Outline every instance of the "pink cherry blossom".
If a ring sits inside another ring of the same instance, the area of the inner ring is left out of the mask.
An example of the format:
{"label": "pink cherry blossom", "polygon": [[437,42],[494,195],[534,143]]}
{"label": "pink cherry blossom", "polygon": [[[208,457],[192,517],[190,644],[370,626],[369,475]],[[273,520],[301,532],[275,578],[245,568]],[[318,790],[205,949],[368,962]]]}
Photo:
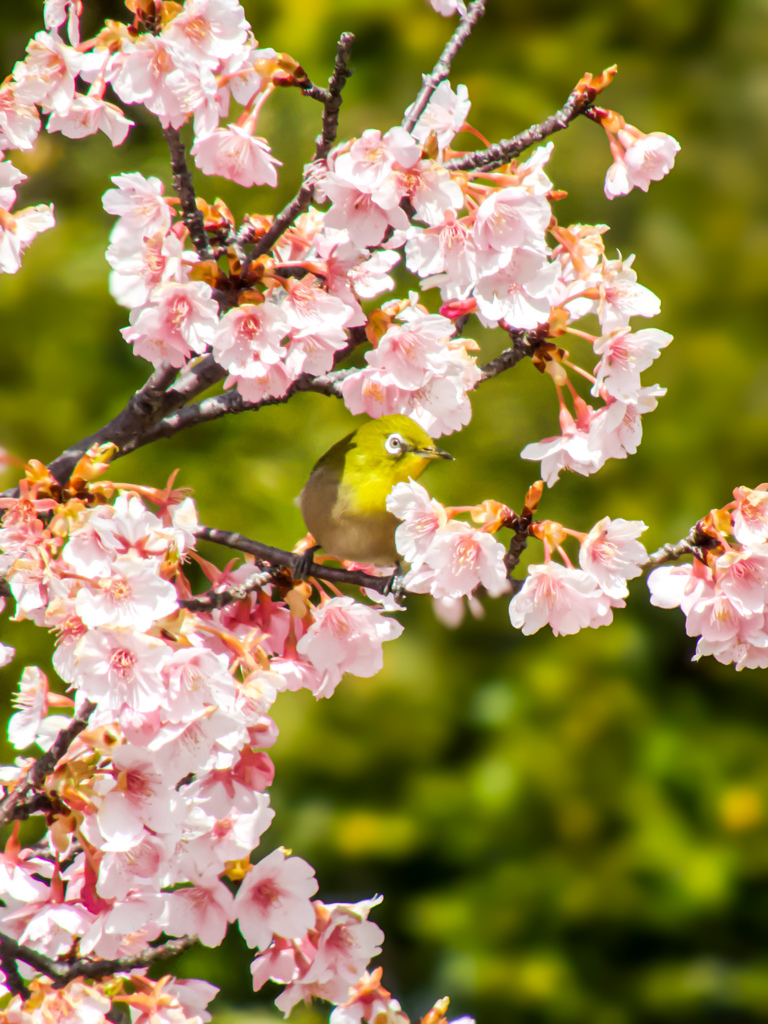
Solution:
{"label": "pink cherry blossom", "polygon": [[0,150],[12,149],[29,150],[34,146],[41,124],[37,109],[32,102],[23,100],[18,94],[16,83],[9,78],[0,85]]}
{"label": "pink cherry blossom", "polygon": [[177,597],[175,588],[170,582],[158,576],[153,566],[138,561],[129,556],[122,556],[113,562],[111,574],[94,581],[93,585],[82,587],[78,592],[75,603],[76,613],[87,627],[106,626],[132,628],[140,632],[149,630],[154,622],[177,611]]}
{"label": "pink cherry blossom", "polygon": [[265,949],[275,935],[290,939],[300,939],[315,923],[315,913],[310,897],[318,890],[313,867],[301,858],[286,855],[284,850],[277,849],[253,866],[241,884],[234,901],[234,914],[248,946]]}
{"label": "pink cherry blossom", "polygon": [[82,59],[78,51],[66,45],[54,34],[41,31],[37,33],[27,46],[27,57],[15,66],[13,76],[16,83],[16,95],[22,103],[36,103],[46,112],[52,111],[58,114],[67,114],[75,95],[75,81],[81,65]]}
{"label": "pink cherry blossom", "polygon": [[733,529],[736,540],[743,544],[760,544],[768,541],[768,490],[758,488],[738,487],[734,490],[735,508],[733,514]]}
{"label": "pink cherry blossom", "polygon": [[697,560],[690,564],[683,564],[671,566],[662,566],[655,569],[648,576],[647,583],[651,596],[650,603],[658,607],[667,608],[680,607],[687,614],[701,595],[714,593],[714,580],[711,572]]}
{"label": "pink cherry blossom", "polygon": [[388,373],[383,373],[372,366],[349,374],[341,381],[340,389],[345,405],[353,415],[365,414],[373,418],[377,418],[400,411],[407,400],[402,389],[398,387]]}
{"label": "pink cherry blossom", "polygon": [[512,251],[509,261],[500,269],[482,277],[474,289],[479,311],[486,320],[493,323],[503,320],[510,326],[520,329],[534,329],[538,324],[548,320],[550,311],[550,294],[558,275],[558,265],[549,262],[543,254],[528,247],[520,247]]}
{"label": "pink cherry blossom", "polygon": [[130,555],[138,562],[148,562],[157,567],[175,544],[180,547],[173,529],[165,526],[160,518],[148,510],[136,494],[122,492],[115,500],[114,505],[102,505],[91,508],[71,524],[69,539],[61,554],[62,559],[83,576],[99,576],[109,574],[116,559],[121,556]]}
{"label": "pink cherry blossom", "polygon": [[101,847],[106,850],[123,851],[131,849],[142,840],[145,827],[160,835],[175,833],[181,817],[180,799],[174,788],[176,779],[165,772],[161,764],[154,755],[141,747],[124,744],[113,751],[112,756],[115,777],[108,783],[113,787],[103,795],[97,814],[98,827],[105,841]]}
{"label": "pink cherry blossom", "polygon": [[0,272],[14,274],[21,268],[21,254],[39,234],[54,227],[53,205],[41,205],[30,207],[11,213],[0,206]]}
{"label": "pink cherry blossom", "polygon": [[423,560],[438,530],[446,524],[448,520],[443,506],[430,496],[424,487],[413,480],[395,485],[386,501],[386,509],[404,522],[396,528],[395,541],[398,551],[407,562],[414,564]]}
{"label": "pink cherry blossom", "polygon": [[612,401],[592,416],[589,424],[588,447],[601,465],[608,458],[623,458],[636,452],[642,438],[642,415],[657,408],[657,398],[666,394],[666,389],[655,385],[640,388],[632,399]]}
{"label": "pink cherry blossom", "polygon": [[554,485],[563,469],[568,469],[585,476],[590,475],[598,471],[604,463],[606,458],[597,447],[593,448],[590,444],[592,425],[599,413],[585,404],[579,411],[578,419],[574,419],[565,406],[561,407],[560,413],[561,435],[528,444],[521,452],[522,459],[541,460],[540,474],[549,487]]}
{"label": "pink cherry blossom", "polygon": [[405,250],[408,269],[424,278],[424,287],[439,286],[444,299],[466,297],[477,280],[477,247],[473,236],[471,223],[465,218],[458,219],[453,210],[447,210],[441,222],[425,229],[415,226],[409,229]]}
{"label": "pink cherry blossom", "polygon": [[239,53],[247,39],[248,25],[242,8],[238,0],[188,0],[184,7],[163,29],[163,38],[174,43],[192,60],[207,62],[215,66],[222,61]]}
{"label": "pink cherry blossom", "polygon": [[[449,17],[457,13],[463,16],[466,14],[466,6],[464,0],[429,0],[430,4],[437,13],[444,17]],[[337,1024],[334,1020],[333,1024]]]}
{"label": "pink cherry blossom", "polygon": [[335,228],[346,228],[353,243],[362,247],[377,246],[383,239],[388,227],[403,231],[408,227],[408,217],[399,205],[399,199],[395,191],[384,190],[376,197],[339,178],[330,177],[323,180],[323,191],[333,204],[326,216],[326,225]]}
{"label": "pink cherry blossom", "polygon": [[602,358],[595,370],[596,381],[591,393],[597,397],[603,388],[607,394],[620,399],[633,399],[641,389],[640,373],[649,367],[659,355],[660,351],[672,341],[672,335],[655,328],[648,328],[632,333],[628,327],[608,333],[595,343],[594,350]]}
{"label": "pink cherry blossom", "polygon": [[110,237],[110,244],[105,255],[113,269],[109,278],[109,292],[120,305],[130,309],[148,304],[156,287],[166,281],[182,282],[188,280],[190,265],[195,258],[194,254],[184,248],[184,243],[178,232],[178,226],[165,235],[158,231],[154,235],[142,237],[137,247],[138,232],[118,221]]}
{"label": "pink cherry blossom", "polygon": [[403,630],[401,624],[383,615],[375,608],[355,602],[351,597],[335,597],[313,610],[314,621],[297,645],[297,652],[305,657],[326,676],[325,687],[316,696],[330,696],[345,672],[364,677],[374,676],[383,666],[382,642],[399,637]]}
{"label": "pink cherry blossom", "polygon": [[447,212],[458,212],[464,206],[464,197],[459,183],[451,177],[450,172],[433,160],[422,160],[407,171],[402,177],[407,184],[409,196],[417,218],[431,225],[437,225],[442,223]]}
{"label": "pink cherry blossom", "polygon": [[229,922],[232,918],[235,899],[227,887],[216,878],[200,879],[192,885],[178,888],[167,895],[167,916],[163,923],[163,930],[172,935],[195,935],[203,945],[210,947],[218,946],[224,939]]}
{"label": "pink cherry blossom", "polygon": [[246,401],[257,403],[269,398],[280,398],[285,395],[295,379],[288,371],[282,361],[267,367],[264,373],[253,377],[236,374],[229,374],[224,383],[225,388],[236,386],[238,391]]}
{"label": "pink cherry blossom", "polygon": [[131,172],[113,176],[111,180],[118,188],[108,190],[103,194],[102,203],[105,211],[121,218],[125,223],[139,232],[141,237],[157,234],[165,235],[170,228],[172,220],[171,208],[163,198],[164,186],[160,179],[153,176],[146,178],[138,172]]}
{"label": "pink cherry blossom", "polygon": [[[471,106],[468,96],[468,91],[466,85],[458,85],[455,94],[448,81],[444,79],[434,91],[426,108],[419,118],[412,132],[413,136],[420,142],[425,143],[430,133],[435,133],[439,149],[443,149],[449,145],[466,120]],[[413,105],[406,110],[406,117],[413,112]]]}
{"label": "pink cherry blossom", "polygon": [[16,195],[15,186],[27,179],[27,176],[15,167],[10,160],[4,159],[0,159],[0,205],[3,209],[8,210],[13,206],[16,200]]}
{"label": "pink cherry blossom", "polygon": [[455,598],[470,594],[481,584],[492,596],[498,596],[510,589],[504,563],[505,547],[488,533],[477,529],[464,522],[453,520],[434,532],[427,550],[419,555],[417,562],[405,576],[404,583],[408,590],[419,593],[430,593],[437,598]]}
{"label": "pink cherry blossom", "polygon": [[126,104],[141,103],[152,113],[158,116],[163,126],[180,127],[198,103],[202,102],[206,93],[216,94],[215,78],[206,64],[196,61],[183,50],[164,38],[144,33],[133,40],[124,40],[120,52],[106,76],[119,98]]}
{"label": "pink cherry blossom", "polygon": [[629,592],[625,581],[640,575],[648,557],[646,550],[637,539],[648,527],[642,522],[603,517],[590,531],[582,543],[579,554],[579,563],[582,569],[595,579],[603,592],[613,598],[625,598]]}
{"label": "pink cherry blossom", "polygon": [[212,342],[218,323],[218,307],[213,299],[210,285],[203,282],[174,283],[168,281],[156,288],[148,305],[131,313],[131,326],[120,330],[126,340],[133,345],[135,354],[149,360],[157,367],[165,362],[180,368],[192,354],[202,354]]}
{"label": "pink cherry blossom", "polygon": [[125,140],[130,127],[135,123],[128,119],[118,107],[96,96],[77,95],[65,111],[52,113],[47,122],[46,130],[50,133],[59,131],[67,137],[76,139],[94,134],[101,129],[115,146],[119,145]]}
{"label": "pink cherry blossom", "polygon": [[703,637],[699,639],[693,660],[698,660],[704,656],[712,656],[722,664],[734,664],[737,672],[747,668],[768,668],[768,630],[764,628],[759,636],[753,634],[749,639],[741,639],[738,635],[735,639],[715,641],[708,640]]}
{"label": "pink cherry blossom", "polygon": [[301,999],[320,998],[336,1003],[348,1000],[351,987],[357,982],[372,958],[380,953],[384,934],[376,924],[367,920],[370,910],[381,901],[381,896],[354,904],[318,905],[318,929],[320,933],[316,952],[307,971],[285,988],[274,1004],[287,1015],[292,1007]]}
{"label": "pink cherry blossom", "polygon": [[240,377],[257,378],[268,372],[269,368],[280,361],[284,353],[280,343],[288,332],[288,323],[283,307],[274,302],[267,301],[260,304],[245,303],[227,312],[220,320],[212,339],[212,349],[217,362],[231,373]]}
{"label": "pink cherry blossom", "polygon": [[550,561],[544,564],[529,565],[526,579],[521,589],[511,601],[509,609],[511,624],[527,635],[533,634],[545,625],[550,625],[554,636],[573,634],[586,627],[596,627],[609,624],[612,618],[612,612],[609,600],[603,593],[594,578],[587,573]]}
{"label": "pink cherry blossom", "polygon": [[491,193],[478,207],[473,230],[473,236],[479,249],[493,249],[505,254],[521,245],[541,251],[546,249],[545,232],[552,216],[549,203],[543,195],[532,194],[523,186],[511,186]]}
{"label": "pink cherry blossom", "polygon": [[36,665],[24,668],[20,682],[20,693],[13,698],[13,703],[19,710],[12,715],[8,723],[8,739],[16,749],[22,750],[36,742],[39,728],[48,708],[48,681],[46,675]]}
{"label": "pink cherry blossom", "polygon": [[603,260],[600,275],[597,281],[600,297],[597,310],[602,331],[606,334],[613,330],[626,327],[631,316],[655,317],[660,311],[660,303],[658,297],[647,288],[637,283],[637,276],[632,267],[633,255],[626,260],[618,259],[614,261]]}
{"label": "pink cherry blossom", "polygon": [[148,892],[159,891],[174,859],[175,848],[174,835],[156,835],[144,829],[140,834],[139,841],[126,850],[103,850],[103,837],[100,830],[96,828],[96,816],[91,815],[84,818],[83,833],[86,839],[94,845],[102,846],[103,854],[100,862],[97,888],[99,896],[105,899],[125,900],[131,890],[139,888]]}
{"label": "pink cherry blossom", "polygon": [[397,386],[407,389],[417,389],[423,386],[431,375],[430,357],[437,357],[438,363],[443,350],[442,342],[454,333],[454,325],[447,318],[434,314],[418,315],[404,325],[394,325],[388,329],[379,341],[377,347],[366,354],[366,361],[372,366],[386,372]]}
{"label": "pink cherry blossom", "polygon": [[273,156],[266,140],[252,135],[248,130],[236,124],[231,124],[224,128],[217,128],[209,134],[197,138],[190,152],[196,164],[204,174],[225,177],[245,187],[264,185],[276,187],[278,179],[275,167],[282,164]]}
{"label": "pink cherry blossom", "polygon": [[686,633],[690,636],[701,636],[705,641],[720,643],[737,639],[742,642],[759,643],[763,634],[764,612],[762,608],[758,611],[752,611],[735,598],[723,592],[718,586],[700,594],[689,610],[686,619]]}
{"label": "pink cherry blossom", "polygon": [[118,711],[127,706],[141,713],[152,712],[164,702],[164,689],[158,682],[159,672],[163,664],[170,656],[170,648],[161,640],[128,630],[92,629],[83,636],[76,648],[72,682],[91,700],[98,702],[105,710]]}
{"label": "pink cherry blossom", "polygon": [[269,806],[269,797],[265,794],[260,794],[259,805],[254,811],[243,813],[233,810],[223,819],[208,818],[209,828],[203,833],[186,841],[186,852],[191,858],[197,871],[202,875],[218,874],[226,868],[228,862],[247,858],[260,842],[260,838],[270,825],[274,817],[274,812]]}
{"label": "pink cherry blossom", "polygon": [[676,154],[680,149],[680,145],[672,136],[661,132],[643,133],[629,124],[617,132],[617,143],[611,144],[615,161],[606,174],[604,194],[610,199],[626,194],[633,188],[637,187],[647,192],[651,182],[661,180],[673,167]]}
{"label": "pink cherry blossom", "polygon": [[768,547],[764,545],[745,547],[742,551],[730,550],[723,553],[715,561],[715,568],[718,586],[723,593],[736,600],[751,611],[762,611],[765,607],[768,596]]}

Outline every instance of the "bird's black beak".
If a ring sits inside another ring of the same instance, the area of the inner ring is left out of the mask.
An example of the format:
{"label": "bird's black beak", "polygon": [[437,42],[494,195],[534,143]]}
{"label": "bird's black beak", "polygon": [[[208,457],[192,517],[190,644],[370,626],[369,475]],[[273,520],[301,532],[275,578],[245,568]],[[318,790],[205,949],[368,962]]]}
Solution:
{"label": "bird's black beak", "polygon": [[410,449],[411,453],[420,457],[430,459],[435,459],[439,458],[449,460],[453,460],[453,456],[447,452],[433,445],[418,448],[414,447]]}

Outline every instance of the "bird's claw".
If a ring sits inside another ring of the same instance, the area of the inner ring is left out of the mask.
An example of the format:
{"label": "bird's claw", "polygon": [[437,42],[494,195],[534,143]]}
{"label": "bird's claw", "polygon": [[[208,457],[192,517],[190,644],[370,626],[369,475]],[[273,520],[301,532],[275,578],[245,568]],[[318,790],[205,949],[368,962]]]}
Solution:
{"label": "bird's claw", "polygon": [[398,564],[395,569],[394,573],[389,577],[385,588],[383,592],[384,596],[392,595],[396,600],[400,600],[405,596],[406,588],[404,582],[404,573],[402,567]]}
{"label": "bird's claw", "polygon": [[294,562],[291,570],[291,574],[294,580],[299,581],[308,579],[311,574],[312,567],[314,563],[313,557],[315,552],[320,549],[320,545],[314,545],[302,553],[295,555]]}

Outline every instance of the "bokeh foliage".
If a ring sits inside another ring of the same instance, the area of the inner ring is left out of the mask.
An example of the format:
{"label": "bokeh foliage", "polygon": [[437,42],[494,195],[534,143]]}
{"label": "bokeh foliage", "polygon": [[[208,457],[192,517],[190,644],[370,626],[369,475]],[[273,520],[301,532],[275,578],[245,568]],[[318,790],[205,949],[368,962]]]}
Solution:
{"label": "bokeh foliage", "polygon": [[[573,1022],[768,1021],[768,676],[692,662],[681,614],[649,608],[641,579],[614,627],[555,641],[547,632],[526,639],[509,628],[505,601],[488,602],[485,618],[450,632],[435,621],[426,599],[409,601],[404,637],[386,650],[385,671],[372,680],[346,679],[332,700],[316,703],[308,693],[283,695],[274,709],[280,727],[273,798],[278,814],[264,849],[283,842],[316,865],[324,899],[355,899],[381,891],[387,899],[373,916],[385,928],[384,980],[414,1017],[447,992],[455,1012],[473,1013],[482,1024]],[[765,171],[768,143],[768,4],[763,0],[598,0],[582,6],[563,0],[488,0],[488,14],[456,62],[452,82],[469,86],[472,123],[491,140],[511,135],[559,107],[580,75],[618,62],[620,74],[603,99],[641,129],[670,131],[683,145],[674,173],[663,182],[610,204],[601,192],[610,152],[599,128],[583,120],[557,137],[551,177],[570,194],[557,205],[560,221],[608,222],[608,245],[636,256],[639,278],[663,300],[659,325],[677,338],[646,378],[670,389],[647,423],[640,453],[587,480],[568,475],[544,498],[541,514],[582,530],[606,514],[646,520],[648,548],[681,537],[703,513],[728,501],[732,487],[767,478],[768,355],[763,341],[768,253]],[[129,169],[170,179],[165,153],[150,120],[140,116],[127,144],[113,151],[102,137],[73,144],[54,135],[17,163],[30,174],[20,202],[56,202],[58,227],[33,243],[21,274],[0,280],[0,443],[24,458],[49,459],[116,413],[148,373],[117,333],[127,317],[108,297],[103,252],[111,223],[98,202],[112,175]],[[115,478],[159,485],[180,465],[180,484],[194,487],[202,521],[289,548],[304,531],[293,501],[313,460],[348,428],[350,418],[336,400],[300,394],[287,405],[197,428],[116,463]],[[419,0],[264,0],[243,3],[260,43],[291,52],[319,83],[327,78],[340,31],[355,32],[354,73],[343,96],[341,137],[396,123],[441,49],[450,27]],[[554,389],[527,363],[477,392],[470,427],[444,442],[458,461],[432,469],[425,483],[445,503],[467,504],[492,496],[517,507],[537,468],[518,459],[522,445],[557,431]],[[270,100],[260,126],[284,165],[279,189],[244,194],[220,179],[197,178],[199,195],[231,201],[234,213],[277,211],[292,194],[320,123],[317,105],[286,90]],[[273,1020],[263,995],[252,996],[246,946],[235,935],[220,949],[191,951],[174,968],[223,986],[217,1022]],[[7,625],[2,628],[20,657],[1,677],[8,702],[23,663],[49,668],[50,640],[29,624]],[[43,18],[29,3],[4,10],[0,52],[7,71]],[[123,17],[120,3],[88,2],[86,18]],[[488,358],[503,346],[502,337],[477,333]],[[295,1021],[322,1021],[318,1008],[298,1008]]]}

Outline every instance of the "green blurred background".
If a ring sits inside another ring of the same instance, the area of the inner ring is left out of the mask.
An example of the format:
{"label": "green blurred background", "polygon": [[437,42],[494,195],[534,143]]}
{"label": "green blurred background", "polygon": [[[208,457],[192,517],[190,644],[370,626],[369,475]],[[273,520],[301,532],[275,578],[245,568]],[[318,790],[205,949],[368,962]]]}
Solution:
{"label": "green blurred background", "polygon": [[[451,632],[436,622],[427,600],[410,600],[403,639],[387,647],[384,671],[374,679],[345,679],[332,700],[316,703],[308,693],[282,695],[274,710],[281,730],[272,798],[278,813],[264,852],[281,842],[316,865],[323,898],[330,901],[385,893],[374,915],[385,931],[384,981],[414,1018],[447,993],[453,1014],[471,1013],[483,1024],[768,1021],[768,682],[765,671],[736,673],[709,660],[693,665],[681,614],[651,608],[640,579],[613,627],[555,640],[545,631],[527,639],[510,628],[505,601],[487,602],[485,617]],[[643,130],[669,131],[683,146],[670,178],[610,204],[601,191],[610,155],[603,132],[585,120],[558,136],[550,176],[571,195],[557,207],[560,221],[609,222],[608,248],[636,254],[639,279],[661,296],[662,314],[654,323],[677,337],[645,379],[670,389],[647,423],[639,455],[609,465],[594,479],[566,475],[542,503],[541,514],[584,530],[605,514],[646,520],[648,549],[683,536],[698,517],[729,500],[733,486],[767,479],[768,354],[764,340],[768,231],[765,179],[768,115],[768,2],[761,0],[596,0],[592,2],[488,0],[488,13],[456,62],[452,81],[469,87],[472,123],[491,140],[509,136],[557,109],[581,74],[618,63],[619,75],[603,100]],[[1,280],[0,443],[23,458],[49,459],[116,413],[148,373],[117,333],[127,315],[109,299],[104,251],[111,222],[99,205],[111,174],[134,169],[169,180],[167,160],[151,122],[140,114],[127,144],[113,151],[103,137],[72,143],[54,135],[17,161],[30,175],[19,203],[56,202],[58,227],[33,243],[20,274]],[[114,478],[161,485],[177,466],[181,485],[194,487],[202,521],[289,548],[304,531],[293,500],[313,462],[352,422],[338,401],[301,394],[288,404],[191,430],[116,463]],[[355,32],[354,75],[344,92],[341,138],[397,123],[452,29],[420,0],[244,0],[259,42],[292,53],[318,83],[327,80],[340,31]],[[428,487],[442,501],[466,505],[492,496],[518,508],[537,467],[518,458],[524,444],[557,432],[556,401],[551,383],[527,364],[481,388],[469,427],[444,441],[457,460],[430,471]],[[246,196],[223,180],[196,178],[200,196],[226,198],[235,213],[276,211],[292,195],[319,128],[319,106],[289,90],[272,97],[259,126],[285,164],[277,193],[261,188]],[[274,1020],[273,991],[252,995],[246,946],[235,934],[220,949],[188,952],[173,969],[221,985],[217,1024]],[[32,626],[4,622],[3,635],[20,653],[1,681],[7,700],[27,662],[49,668],[50,640]],[[7,72],[43,18],[31,2],[4,10],[0,51]],[[87,2],[86,30],[105,15],[123,19],[121,4]],[[476,332],[489,358],[503,348],[503,337]],[[327,1019],[327,1007],[296,1009],[301,1024]]]}

